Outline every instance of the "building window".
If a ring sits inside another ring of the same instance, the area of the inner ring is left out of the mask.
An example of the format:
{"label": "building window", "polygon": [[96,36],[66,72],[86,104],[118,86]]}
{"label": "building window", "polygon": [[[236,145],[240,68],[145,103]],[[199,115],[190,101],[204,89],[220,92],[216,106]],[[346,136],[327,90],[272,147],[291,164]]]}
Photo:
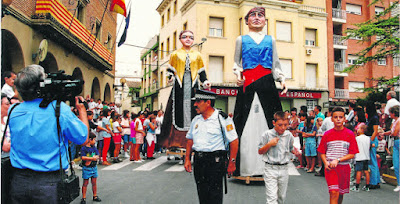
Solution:
{"label": "building window", "polygon": [[276,39],[279,40],[286,41],[290,42],[292,39],[291,24],[292,23],[288,22],[277,21],[276,24]]}
{"label": "building window", "polygon": [[177,33],[176,30],[173,34],[173,50],[176,50],[176,45],[177,41],[176,43],[177,36]]}
{"label": "building window", "polygon": [[95,33],[96,39],[100,40],[101,38],[101,22],[97,20],[96,19],[96,24],[95,29],[96,29]]}
{"label": "building window", "polygon": [[177,0],[174,2],[174,14],[178,13],[177,12]]}
{"label": "building window", "polygon": [[212,36],[219,37],[223,37],[223,36],[224,19],[220,18],[210,17],[209,20],[209,35]]}
{"label": "building window", "polygon": [[306,64],[306,87],[309,88],[316,88],[317,84],[317,65],[315,64]]}
{"label": "building window", "polygon": [[167,55],[169,54],[170,50],[170,39],[168,36],[166,43],[166,47]]}
{"label": "building window", "polygon": [[168,8],[167,13],[167,22],[169,22],[170,18],[170,8]]}
{"label": "building window", "polygon": [[375,7],[375,15],[377,15],[385,10],[385,8],[381,7]]}
{"label": "building window", "polygon": [[361,5],[350,4],[346,4],[346,12],[352,14],[361,15]]}
{"label": "building window", "polygon": [[364,82],[349,82],[349,92],[363,92],[363,90],[362,90],[364,87]]}
{"label": "building window", "polygon": [[386,58],[380,58],[382,59],[378,59],[378,65],[384,66],[385,64],[386,66]]}
{"label": "building window", "polygon": [[111,51],[112,47],[112,42],[111,44],[112,37],[110,33],[108,33],[107,37],[107,41],[106,39],[105,44],[108,50]]}
{"label": "building window", "polygon": [[316,45],[316,31],[318,30],[314,29],[306,29],[305,38],[305,45],[308,46],[315,47]]}
{"label": "building window", "polygon": [[[349,39],[356,40],[362,40],[362,37],[358,36],[353,36],[355,37],[349,37]],[[348,29],[350,31],[355,29]]]}
{"label": "building window", "polygon": [[164,15],[162,15],[161,20],[161,27],[165,26],[164,25]]}
{"label": "building window", "polygon": [[164,43],[161,43],[161,47],[160,52],[161,59],[163,59],[164,55]]}
{"label": "building window", "polygon": [[188,26],[188,23],[186,21],[183,25],[183,30],[187,30]]}
{"label": "building window", "polygon": [[292,78],[292,60],[290,59],[280,59],[280,62],[282,70],[285,76],[285,78],[290,79]]}
{"label": "building window", "polygon": [[306,100],[307,111],[315,110],[314,109],[314,108],[317,104],[318,106],[317,100],[315,99],[310,99]]}
{"label": "building window", "polygon": [[400,62],[400,55],[399,54],[395,54],[394,56],[393,54],[393,66],[399,66]]}
{"label": "building window", "polygon": [[223,81],[223,68],[224,58],[220,56],[210,56],[209,59],[209,67],[207,75],[209,76],[209,78],[210,82],[215,83],[222,83]]}
{"label": "building window", "polygon": [[80,1],[78,1],[78,5],[79,4],[77,8],[77,14],[76,16],[79,21],[83,24],[84,24],[84,11],[85,5]]}
{"label": "building window", "polygon": [[358,57],[353,55],[348,55],[348,65],[362,65],[362,63],[359,63],[357,59],[358,59]]}

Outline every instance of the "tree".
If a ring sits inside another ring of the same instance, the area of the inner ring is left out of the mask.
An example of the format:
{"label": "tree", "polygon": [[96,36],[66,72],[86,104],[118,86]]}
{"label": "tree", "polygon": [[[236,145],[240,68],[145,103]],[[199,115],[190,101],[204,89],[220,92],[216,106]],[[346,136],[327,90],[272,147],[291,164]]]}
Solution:
{"label": "tree", "polygon": [[[399,1],[395,1],[387,8],[382,12],[376,15],[374,18],[359,24],[355,24],[358,28],[346,30],[347,36],[343,38],[346,39],[357,37],[362,39],[359,43],[367,43],[372,42],[369,46],[356,54],[358,57],[355,63],[344,70],[344,72],[351,72],[364,64],[388,57],[393,57],[394,60],[399,60],[399,43],[400,39],[399,26]],[[382,77],[377,79],[370,79],[376,82],[374,87],[365,88],[364,92],[372,92],[375,90],[383,87],[388,88],[399,85],[399,75],[391,79],[387,79]],[[367,6],[370,6],[383,1],[381,0],[374,0]],[[376,49],[376,53],[372,54],[372,49]],[[371,41],[374,36],[376,37],[376,41]]]}

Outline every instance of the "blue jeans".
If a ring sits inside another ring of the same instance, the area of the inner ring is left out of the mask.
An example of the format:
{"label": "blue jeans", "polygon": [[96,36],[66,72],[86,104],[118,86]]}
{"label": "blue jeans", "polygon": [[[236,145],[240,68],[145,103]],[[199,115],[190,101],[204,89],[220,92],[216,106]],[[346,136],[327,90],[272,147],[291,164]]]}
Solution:
{"label": "blue jeans", "polygon": [[376,148],[378,145],[378,141],[377,136],[374,141],[371,142],[371,146],[373,144],[375,144],[375,147],[371,147],[370,152],[370,160],[369,164],[370,172],[370,184],[372,185],[376,185],[380,183],[380,175],[378,166],[377,161],[376,152]]}
{"label": "blue jeans", "polygon": [[399,148],[400,140],[398,139],[394,141],[393,154],[393,161],[394,169],[397,181],[397,185],[400,186],[399,169]]}
{"label": "blue jeans", "polygon": [[13,204],[19,204],[34,203],[41,204],[56,203],[58,202],[57,195],[57,183],[61,180],[59,171],[51,172],[35,172],[31,170],[21,170],[17,169],[15,173],[11,182],[11,191],[10,189],[11,199]]}

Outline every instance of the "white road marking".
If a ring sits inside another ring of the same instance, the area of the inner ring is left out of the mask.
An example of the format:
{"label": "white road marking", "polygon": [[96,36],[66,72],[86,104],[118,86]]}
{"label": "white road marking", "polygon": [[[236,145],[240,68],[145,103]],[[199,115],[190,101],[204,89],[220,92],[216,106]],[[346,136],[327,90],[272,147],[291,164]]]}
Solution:
{"label": "white road marking", "polygon": [[177,164],[165,170],[167,172],[180,172],[185,171],[184,166],[184,165]]}
{"label": "white road marking", "polygon": [[134,171],[150,171],[155,168],[166,162],[167,162],[167,156],[162,156],[150,162],[144,164],[135,169],[132,170]]}
{"label": "white road marking", "polygon": [[292,162],[289,162],[288,167],[289,175],[297,176],[300,175],[300,174]]}
{"label": "white road marking", "polygon": [[124,161],[119,163],[108,166],[102,169],[103,170],[117,170],[122,168],[132,163],[129,159],[125,159]]}

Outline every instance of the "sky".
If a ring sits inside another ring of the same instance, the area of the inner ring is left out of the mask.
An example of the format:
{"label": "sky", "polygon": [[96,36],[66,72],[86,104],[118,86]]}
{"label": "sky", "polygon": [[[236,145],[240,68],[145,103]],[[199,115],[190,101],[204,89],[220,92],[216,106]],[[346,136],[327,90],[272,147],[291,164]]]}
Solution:
{"label": "sky", "polygon": [[[142,48],[133,47],[125,44],[135,45],[145,47],[151,38],[158,34],[160,29],[160,16],[156,10],[156,9],[163,0],[125,0],[128,12],[129,8],[128,5],[131,4],[131,16],[126,40],[124,44],[119,47],[116,44],[116,77],[120,77],[121,75],[128,76],[140,76],[141,70],[140,53]],[[125,19],[122,15],[118,15],[117,32],[117,43],[125,28]],[[121,22],[122,24],[121,28],[120,28]]]}

